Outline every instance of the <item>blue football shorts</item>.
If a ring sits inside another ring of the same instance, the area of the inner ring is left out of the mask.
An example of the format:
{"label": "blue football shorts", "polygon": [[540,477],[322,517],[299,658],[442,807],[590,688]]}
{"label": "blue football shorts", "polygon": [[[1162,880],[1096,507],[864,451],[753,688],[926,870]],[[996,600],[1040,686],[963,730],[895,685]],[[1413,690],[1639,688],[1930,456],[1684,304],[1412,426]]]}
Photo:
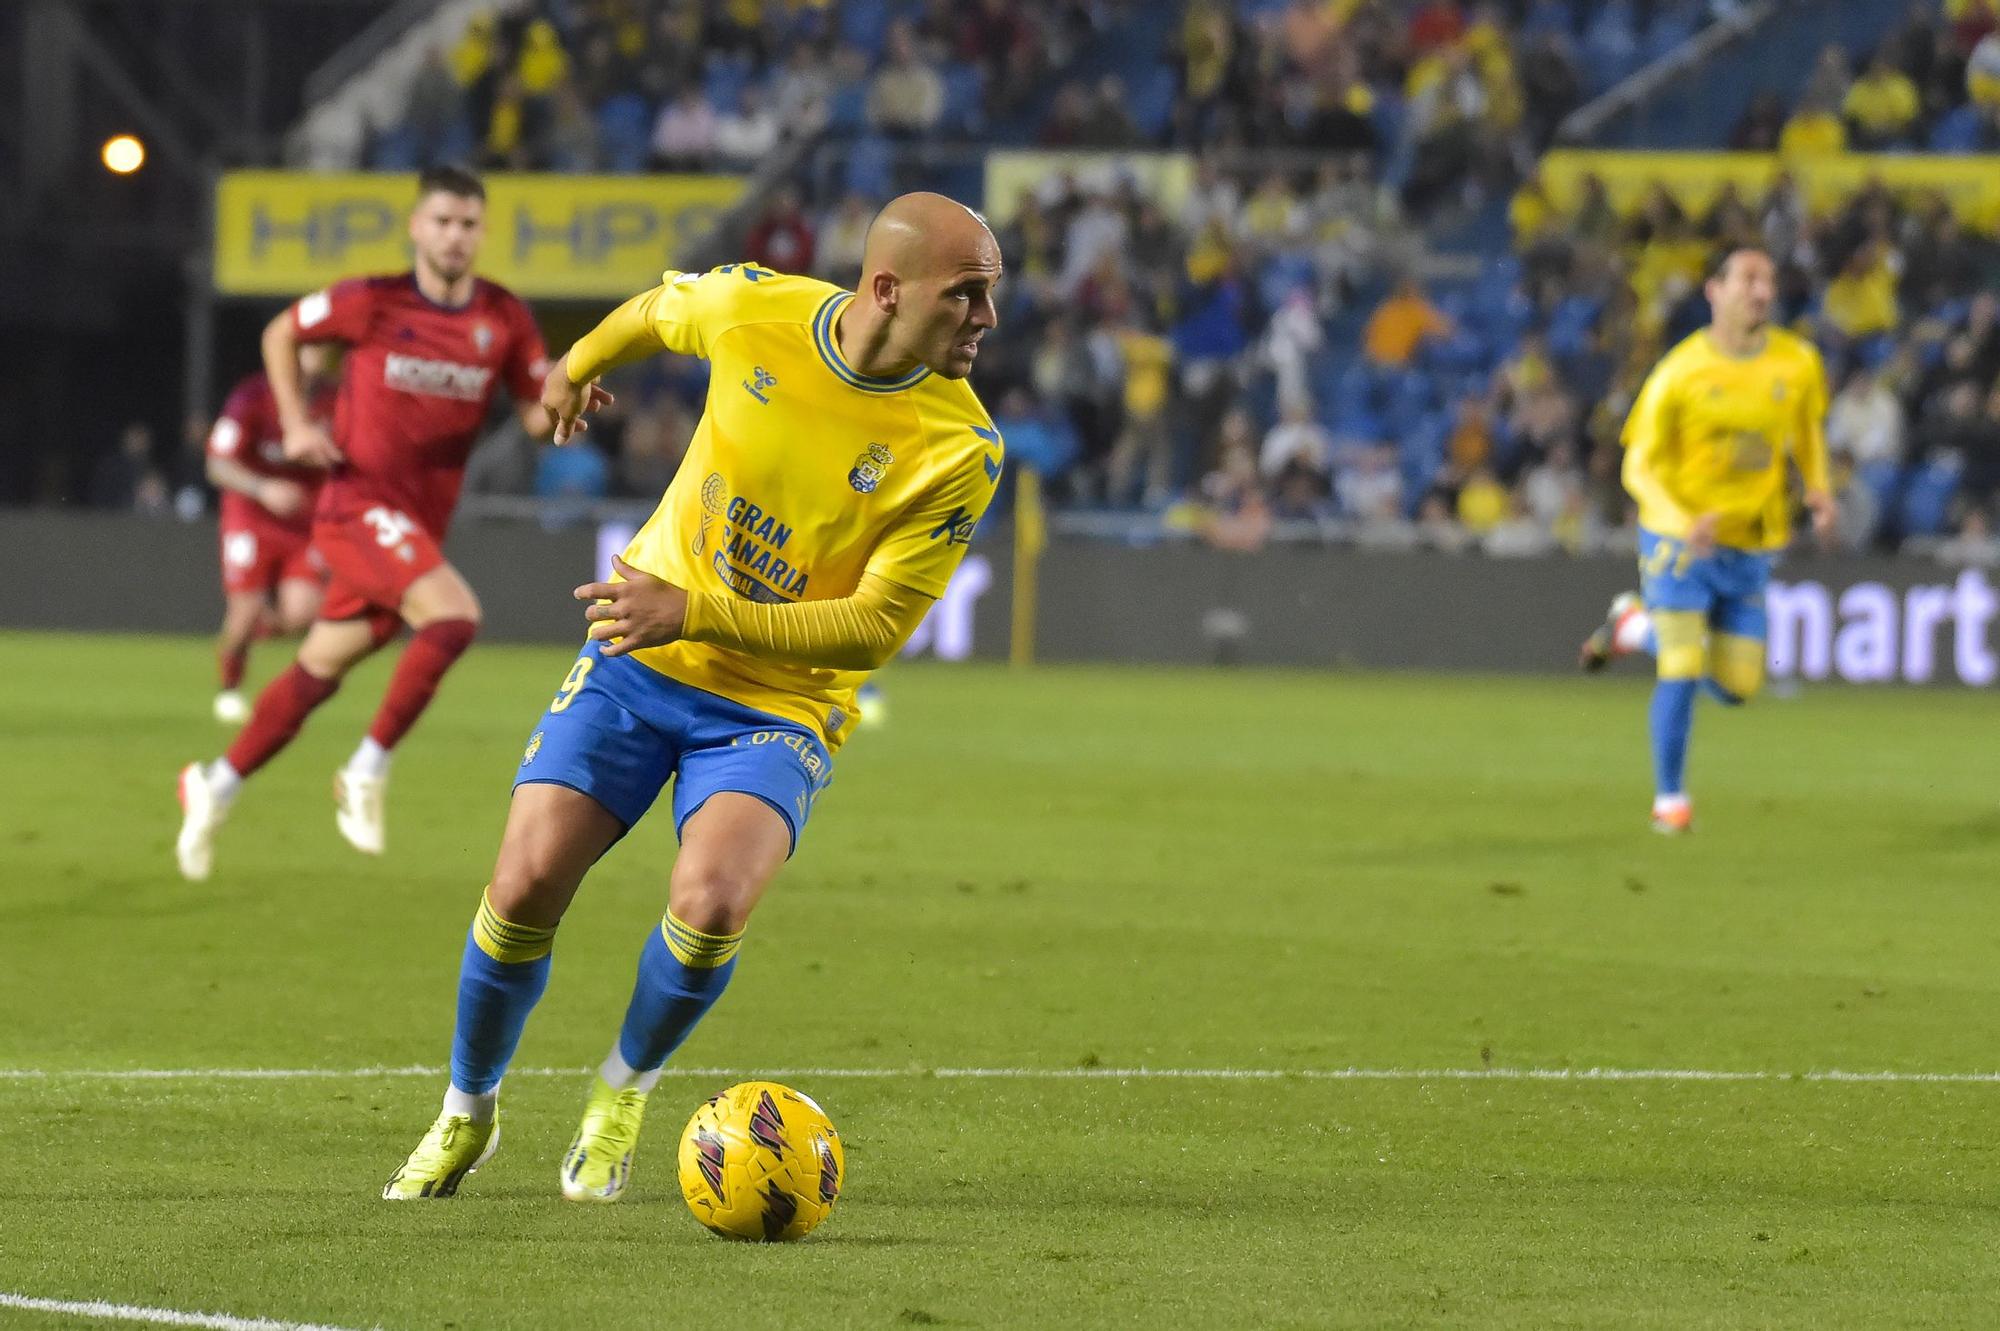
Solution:
{"label": "blue football shorts", "polygon": [[1694,558],[1683,540],[1641,529],[1639,541],[1642,597],[1649,610],[1702,612],[1713,632],[1761,640],[1767,637],[1765,593],[1775,561],[1773,554],[1719,546],[1707,557]]}
{"label": "blue football shorts", "polygon": [[529,739],[514,785],[552,783],[575,789],[598,801],[629,829],[643,817],[671,778],[676,835],[711,795],[738,791],[763,800],[786,820],[794,849],[817,797],[831,779],[831,759],[822,741],[807,727],[674,680],[629,657],[603,657],[600,643],[588,642]]}

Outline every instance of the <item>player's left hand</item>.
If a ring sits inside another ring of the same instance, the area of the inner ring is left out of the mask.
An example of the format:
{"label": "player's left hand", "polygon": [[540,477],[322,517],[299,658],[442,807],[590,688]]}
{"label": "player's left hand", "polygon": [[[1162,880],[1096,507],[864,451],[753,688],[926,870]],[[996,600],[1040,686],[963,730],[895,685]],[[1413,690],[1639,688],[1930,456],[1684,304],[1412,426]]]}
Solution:
{"label": "player's left hand", "polygon": [[1838,516],[1837,502],[1829,492],[1822,490],[1808,490],[1804,496],[1804,502],[1811,514],[1812,529],[1816,538],[1823,546],[1829,545],[1835,532]]}
{"label": "player's left hand", "polygon": [[592,621],[587,635],[591,640],[606,643],[602,655],[613,657],[679,640],[684,626],[688,594],[684,589],[635,568],[614,554],[613,564],[623,581],[590,583],[575,588],[574,598],[591,603],[586,610],[586,619]]}
{"label": "player's left hand", "polygon": [[569,381],[566,356],[557,359],[546,376],[540,402],[553,424],[553,444],[561,447],[576,434],[588,430],[587,415],[613,402],[613,395],[601,388],[595,379],[583,384],[574,384]]}

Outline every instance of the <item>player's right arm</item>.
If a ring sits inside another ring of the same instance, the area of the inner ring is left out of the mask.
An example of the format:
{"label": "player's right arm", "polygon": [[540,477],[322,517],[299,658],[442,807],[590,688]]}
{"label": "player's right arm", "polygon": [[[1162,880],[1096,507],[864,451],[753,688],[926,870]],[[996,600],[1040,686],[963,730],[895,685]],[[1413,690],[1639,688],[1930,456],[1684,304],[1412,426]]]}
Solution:
{"label": "player's right arm", "polygon": [[1832,494],[1825,424],[1828,407],[1826,378],[1823,364],[1816,350],[1808,348],[1809,370],[1806,389],[1800,396],[1800,418],[1794,445],[1794,460],[1800,471],[1805,505],[1811,513],[1815,534],[1822,540],[1830,538],[1837,522],[1838,506]]}
{"label": "player's right arm", "polygon": [[997,452],[968,458],[958,474],[912,504],[879,539],[853,594],[814,601],[766,603],[730,595],[686,590],[614,558],[620,581],[589,584],[575,589],[575,598],[588,602],[589,638],[605,643],[604,655],[613,656],[678,640],[704,643],[768,660],[825,669],[868,671],[888,663],[910,639],[935,601],[944,592],[992,498],[1002,459]]}
{"label": "player's right arm", "polygon": [[286,455],[292,461],[314,466],[332,466],[343,459],[324,426],[312,417],[298,362],[298,346],[305,341],[333,341],[352,344],[366,332],[372,297],[366,280],[350,279],[304,297],[276,315],[264,329],[261,343],[264,365],[283,436]]}
{"label": "player's right arm", "polygon": [[228,400],[208,435],[205,470],[208,480],[219,488],[244,495],[281,519],[295,515],[304,503],[304,491],[294,482],[257,473],[238,460],[244,442],[256,440],[258,427],[256,407],[247,390],[239,388]]}
{"label": "player's right arm", "polygon": [[625,301],[584,336],[552,368],[545,382],[542,404],[555,419],[554,442],[563,444],[574,429],[584,428],[583,416],[594,406],[589,393],[606,371],[666,351],[707,358],[712,339],[723,330],[729,293],[738,290],[737,284],[724,284],[725,272],[691,273],[668,270],[659,286]]}
{"label": "player's right arm", "polygon": [[1639,503],[1641,524],[1659,535],[1697,541],[1705,524],[1712,539],[1714,520],[1712,515],[1696,515],[1674,495],[1658,472],[1658,463],[1664,451],[1671,446],[1676,423],[1673,362],[1670,357],[1655,367],[1643,385],[1629,415],[1623,431],[1624,457],[1621,476],[1625,489]]}

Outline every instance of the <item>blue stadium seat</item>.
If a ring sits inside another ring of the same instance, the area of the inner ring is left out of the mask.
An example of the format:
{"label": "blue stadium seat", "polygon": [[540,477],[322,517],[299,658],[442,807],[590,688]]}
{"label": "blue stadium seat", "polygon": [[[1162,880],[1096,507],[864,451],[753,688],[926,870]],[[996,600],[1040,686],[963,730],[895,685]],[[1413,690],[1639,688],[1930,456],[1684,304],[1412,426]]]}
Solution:
{"label": "blue stadium seat", "polygon": [[366,166],[371,170],[390,172],[404,172],[416,170],[423,164],[418,160],[421,154],[421,146],[416,131],[407,123],[401,123],[378,133],[370,144],[366,154]]}
{"label": "blue stadium seat", "polygon": [[1425,344],[1420,360],[1428,373],[1425,377],[1472,375],[1487,368],[1491,364],[1492,349],[1487,340],[1469,326],[1462,324],[1459,330],[1450,336],[1431,340]]}
{"label": "blue stadium seat", "polygon": [[1933,152],[1947,154],[1971,154],[1980,151],[1983,138],[1982,122],[1979,108],[1969,103],[1957,108],[1939,120],[1931,131],[1928,147]]}
{"label": "blue stadium seat", "polygon": [[604,452],[587,438],[578,441],[583,447],[549,448],[538,450],[534,492],[540,497],[601,498],[609,492],[610,468]]}
{"label": "blue stadium seat", "polygon": [[1384,146],[1397,144],[1400,140],[1407,111],[1406,102],[1396,90],[1385,88],[1376,90],[1375,100],[1370,119],[1378,144]]}
{"label": "blue stadium seat", "polygon": [[1422,370],[1397,372],[1392,380],[1386,406],[1386,417],[1391,430],[1403,437],[1416,428],[1420,421],[1438,407],[1435,384],[1432,375]]}
{"label": "blue stadium seat", "polygon": [[1636,16],[1630,0],[1605,0],[1591,17],[1583,37],[1583,63],[1587,84],[1592,92],[1600,92],[1612,86],[1636,70],[1641,60],[1641,50],[1636,29]]}
{"label": "blue stadium seat", "polygon": [[890,6],[879,1],[875,3],[846,4],[837,6],[839,15],[838,30],[842,41],[860,48],[871,56],[878,55],[883,48],[888,27],[893,17]]}
{"label": "blue stadium seat", "polygon": [[637,93],[627,92],[611,96],[597,109],[596,118],[606,170],[622,174],[636,173],[644,169],[650,148],[651,111],[645,99]]}
{"label": "blue stadium seat", "polygon": [[1907,536],[1939,535],[1946,531],[1949,523],[1951,503],[1959,485],[1959,475],[1956,468],[1935,463],[1924,467],[1911,476],[1902,496],[1901,509],[1902,529]]}
{"label": "blue stadium seat", "polygon": [[844,186],[846,191],[874,199],[887,199],[896,193],[893,175],[893,150],[888,141],[879,136],[870,135],[855,139],[850,145],[846,162]]}
{"label": "blue stadium seat", "polygon": [[1498,349],[1508,352],[1535,323],[1536,311],[1533,300],[1517,286],[1495,286],[1480,290],[1471,309],[1473,327]]}
{"label": "blue stadium seat", "polygon": [[1896,462],[1878,461],[1863,464],[1856,469],[1856,480],[1875,497],[1880,511],[1886,513],[1895,511],[1897,498],[1902,487],[1903,468]]}
{"label": "blue stadium seat", "polygon": [[1434,284],[1427,292],[1428,299],[1440,312],[1455,321],[1463,321],[1468,318],[1471,302],[1472,285],[1454,282]]}
{"label": "blue stadium seat", "polygon": [[1405,514],[1413,514],[1445,464],[1451,422],[1448,413],[1436,412],[1424,417],[1398,439],[1399,468],[1404,484]]}
{"label": "blue stadium seat", "polygon": [[1356,358],[1339,372],[1335,379],[1330,397],[1335,415],[1343,417],[1354,414],[1371,413],[1378,399],[1376,376],[1366,362]]}
{"label": "blue stadium seat", "polygon": [[1178,80],[1174,70],[1165,64],[1156,64],[1138,77],[1130,90],[1129,109],[1138,128],[1148,141],[1160,141],[1167,130],[1174,104]]}
{"label": "blue stadium seat", "polygon": [[1661,8],[1655,12],[1641,48],[1642,59],[1647,62],[1661,58],[1693,38],[1700,26],[1699,18],[1691,9],[1683,8]]}
{"label": "blue stadium seat", "polygon": [[864,80],[838,86],[829,98],[829,130],[836,134],[854,134],[865,128],[868,86]]}
{"label": "blue stadium seat", "polygon": [[754,73],[749,57],[715,54],[707,60],[704,71],[704,96],[718,112],[733,110],[736,106],[742,90],[753,81]]}
{"label": "blue stadium seat", "polygon": [[1457,400],[1467,396],[1484,396],[1492,387],[1492,371],[1488,368],[1482,368],[1446,378],[1440,383],[1438,396],[1443,400]]}
{"label": "blue stadium seat", "polygon": [[1573,41],[1578,31],[1577,10],[1570,0],[1535,0],[1520,29],[1520,36],[1527,41],[1547,35],[1554,35]]}
{"label": "blue stadium seat", "polygon": [[1551,314],[1545,335],[1552,355],[1558,359],[1570,359],[1584,352],[1601,312],[1600,302],[1586,296],[1572,295],[1563,299]]}
{"label": "blue stadium seat", "polygon": [[449,126],[443,138],[434,150],[433,160],[440,162],[460,162],[471,161],[476,155],[479,144],[478,135],[469,117],[461,116]]}
{"label": "blue stadium seat", "polygon": [[1945,301],[1931,312],[1931,317],[1955,329],[1961,328],[1968,320],[1971,309],[1971,300],[1966,296]]}
{"label": "blue stadium seat", "polygon": [[1892,335],[1877,335],[1857,341],[1849,348],[1849,365],[1877,371],[1887,364],[1896,351],[1896,341]]}
{"label": "blue stadium seat", "polygon": [[944,99],[940,129],[947,134],[978,135],[984,122],[984,79],[977,66],[953,62],[944,66],[941,71]]}
{"label": "blue stadium seat", "polygon": [[1317,288],[1317,271],[1310,257],[1302,254],[1279,254],[1271,257],[1261,266],[1257,275],[1258,296],[1267,309],[1277,309],[1294,292],[1302,289],[1310,293]]}
{"label": "blue stadium seat", "polygon": [[1387,421],[1380,416],[1364,408],[1351,410],[1335,410],[1325,422],[1330,433],[1338,440],[1344,442],[1379,442],[1392,438],[1392,432]]}

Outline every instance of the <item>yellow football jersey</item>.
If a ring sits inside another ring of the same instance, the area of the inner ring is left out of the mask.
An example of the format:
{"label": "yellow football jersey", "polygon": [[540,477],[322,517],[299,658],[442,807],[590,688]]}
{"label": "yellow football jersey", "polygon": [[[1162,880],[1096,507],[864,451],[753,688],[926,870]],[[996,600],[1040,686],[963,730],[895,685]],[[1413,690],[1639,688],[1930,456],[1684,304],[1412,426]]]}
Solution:
{"label": "yellow football jersey", "polygon": [[1783,548],[1790,536],[1787,462],[1795,462],[1808,489],[1826,489],[1828,473],[1824,428],[1828,394],[1821,359],[1811,343],[1783,329],[1770,328],[1760,351],[1739,359],[1720,352],[1705,329],[1684,340],[1661,360],[1644,384],[1624,428],[1624,485],[1638,502],[1640,525],[1663,536],[1685,536],[1696,515],[1719,514],[1716,537],[1719,545],[1756,550]]}
{"label": "yellow football jersey", "polygon": [[[652,307],[654,326],[668,349],[712,362],[706,405],[687,454],[659,506],[623,553],[627,563],[683,587],[770,603],[849,597],[865,571],[931,597],[941,596],[996,488],[1003,458],[1002,440],[968,383],[918,369],[894,381],[863,376],[843,360],[834,330],[853,293],[824,282],[734,263],[703,274],[668,271]],[[856,690],[867,674],[782,664],[702,643],[678,642],[633,653],[635,659],[679,681],[809,726],[836,749],[852,728]]]}

